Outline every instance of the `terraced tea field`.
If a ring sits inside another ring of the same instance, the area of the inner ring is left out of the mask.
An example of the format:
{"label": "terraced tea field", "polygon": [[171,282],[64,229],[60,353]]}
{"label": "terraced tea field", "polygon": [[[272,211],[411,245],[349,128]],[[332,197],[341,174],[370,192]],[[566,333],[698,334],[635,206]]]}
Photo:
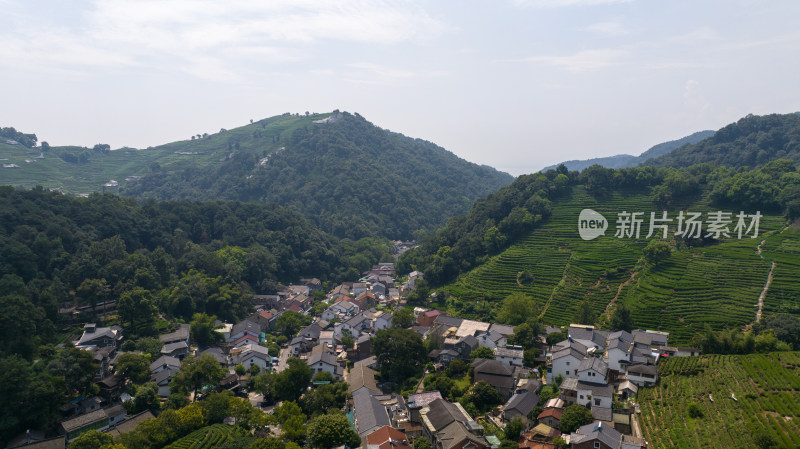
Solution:
{"label": "terraced tea field", "polygon": [[[756,436],[767,435],[780,448],[800,448],[800,352],[785,352],[780,353],[743,355],[711,355],[696,357],[679,357],[663,361],[659,365],[660,382],[658,386],[640,390],[638,399],[641,407],[640,423],[650,448],[717,448],[724,449],[757,447],[755,441]],[[690,419],[687,409],[690,403],[696,403],[704,416]]]}
{"label": "terraced tea field", "polygon": [[[671,332],[671,343],[685,343],[707,323],[716,329],[749,323],[754,320],[759,296],[766,282],[772,259],[777,261],[773,282],[765,300],[764,313],[779,311],[799,312],[800,284],[791,280],[800,278],[800,231],[790,228],[780,232],[785,226],[785,219],[777,216],[762,217],[759,238],[724,239],[721,243],[705,247],[674,250],[668,261],[655,267],[643,263],[642,251],[648,242],[644,237],[649,229],[649,212],[659,210],[646,191],[615,192],[599,199],[589,195],[583,187],[575,187],[570,194],[553,201],[553,213],[540,227],[481,266],[463,275],[446,289],[456,298],[471,300],[482,298],[496,304],[511,293],[520,292],[535,298],[543,308],[543,321],[563,325],[573,321],[580,304],[588,299],[601,322],[605,311],[614,309],[610,304],[623,303],[631,309],[636,326]],[[586,208],[601,212],[610,222],[606,235],[585,242],[578,236],[578,214]],[[640,239],[614,238],[617,212],[646,212]],[[679,210],[714,211],[702,197],[691,204],[682,204],[669,211],[669,217],[677,217]],[[668,238],[675,244],[673,234],[676,224],[670,223]],[[764,238],[762,257],[756,252],[759,242]]]}
{"label": "terraced tea field", "polygon": [[214,424],[197,430],[165,447],[165,449],[209,449],[214,448],[222,444],[235,435],[235,427],[225,424]]}
{"label": "terraced tea field", "polygon": [[773,280],[764,302],[764,313],[774,312],[800,314],[800,228],[791,227],[765,239],[765,243],[762,248],[762,255],[767,260],[777,262],[773,275]]}

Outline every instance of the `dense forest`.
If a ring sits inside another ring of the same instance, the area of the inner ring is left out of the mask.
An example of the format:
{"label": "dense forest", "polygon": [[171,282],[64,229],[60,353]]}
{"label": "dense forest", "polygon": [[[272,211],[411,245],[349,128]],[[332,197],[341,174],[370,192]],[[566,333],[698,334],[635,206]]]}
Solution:
{"label": "dense forest", "polygon": [[298,128],[288,138],[280,141],[286,148],[273,153],[233,151],[231,159],[212,168],[189,168],[170,174],[159,173],[148,175],[123,190],[122,194],[161,199],[222,199],[226,200],[272,202],[297,210],[325,231],[340,237],[355,238],[375,236],[397,239],[410,239],[418,229],[432,229],[443,224],[448,218],[468,210],[473,201],[509,184],[513,178],[492,168],[470,163],[429,142],[411,138],[376,127],[358,114],[339,113],[328,123]]}

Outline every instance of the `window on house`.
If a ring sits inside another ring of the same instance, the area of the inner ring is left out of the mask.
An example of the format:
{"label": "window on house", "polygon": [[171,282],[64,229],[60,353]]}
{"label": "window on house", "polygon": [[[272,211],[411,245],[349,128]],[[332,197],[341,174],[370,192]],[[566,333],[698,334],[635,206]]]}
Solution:
{"label": "window on house", "polygon": [[569,366],[570,364],[570,363],[568,360],[566,363],[566,366]]}
{"label": "window on house", "polygon": [[599,442],[595,441],[597,442],[594,442],[594,447],[595,449],[599,449],[601,447]]}
{"label": "window on house", "polygon": [[595,405],[598,406],[599,406],[601,401],[599,400],[601,399],[595,399],[594,402]]}

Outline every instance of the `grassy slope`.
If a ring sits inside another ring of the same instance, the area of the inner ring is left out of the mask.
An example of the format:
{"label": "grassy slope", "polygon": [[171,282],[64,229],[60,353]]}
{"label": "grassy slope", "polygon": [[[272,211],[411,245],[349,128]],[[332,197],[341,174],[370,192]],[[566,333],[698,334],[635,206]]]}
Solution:
{"label": "grassy slope", "polygon": [[[756,247],[767,231],[772,233],[763,247],[765,258],[781,260],[774,274],[773,286],[765,300],[765,312],[783,310],[797,305],[798,289],[794,280],[800,277],[800,234],[790,229],[778,234],[785,221],[776,215],[762,218],[759,239],[733,239],[717,245],[674,252],[668,262],[655,268],[643,266],[640,261],[646,240],[618,239],[613,237],[617,212],[625,210],[647,212],[658,210],[647,192],[616,192],[597,200],[578,185],[569,195],[554,200],[553,214],[541,227],[479,267],[464,275],[445,289],[460,299],[486,299],[497,302],[513,292],[522,292],[535,298],[544,309],[543,318],[548,323],[566,324],[572,321],[581,302],[589,298],[601,319],[612,300],[621,301],[631,308],[636,326],[672,332],[671,342],[684,343],[707,322],[715,328],[750,323],[755,317],[755,305],[766,280],[770,263],[756,254]],[[602,213],[611,221],[607,235],[591,241],[582,241],[577,234],[577,216],[583,208],[590,208]],[[690,204],[678,205],[670,210],[670,217],[676,217],[679,210],[703,211],[714,210],[701,198]],[[533,283],[519,283],[517,274],[524,270],[533,272]],[[670,227],[670,238],[675,228],[674,222]],[[646,235],[647,226],[645,222],[642,236]]]}
{"label": "grassy slope", "polygon": [[[755,447],[754,435],[769,434],[781,448],[800,448],[800,352],[780,353],[744,355],[713,355],[677,358],[660,363],[661,381],[657,387],[640,390],[638,398],[641,406],[641,424],[646,438],[653,448],[718,448],[722,449]],[[690,402],[697,403],[704,416],[697,419],[688,417],[687,407]],[[730,399],[732,392],[738,401]]]}
{"label": "grassy slope", "polygon": [[[64,192],[78,194],[104,190],[102,185],[112,179],[124,186],[126,177],[146,175],[150,170],[150,164],[156,162],[165,170],[177,170],[192,165],[213,166],[230,154],[228,142],[240,142],[240,151],[255,152],[259,154],[269,153],[283,146],[282,141],[287,140],[293,130],[301,126],[306,126],[312,121],[327,117],[331,114],[320,114],[307,117],[279,116],[266,119],[221,133],[211,134],[207,138],[174,142],[144,150],[128,149],[114,150],[107,154],[91,151],[92,157],[88,163],[80,164],[67,163],[57,156],[63,151],[70,151],[77,154],[84,150],[77,147],[53,147],[49,153],[45,153],[43,159],[33,159],[41,153],[39,148],[28,149],[20,145],[8,145],[0,142],[0,164],[17,164],[21,168],[0,168],[0,185],[14,185],[29,188],[40,185],[46,188],[62,188]],[[180,155],[175,152],[201,153],[197,155]],[[253,136],[256,131],[261,133],[260,137]],[[275,142],[273,136],[282,138]],[[25,159],[34,161],[26,164]]]}

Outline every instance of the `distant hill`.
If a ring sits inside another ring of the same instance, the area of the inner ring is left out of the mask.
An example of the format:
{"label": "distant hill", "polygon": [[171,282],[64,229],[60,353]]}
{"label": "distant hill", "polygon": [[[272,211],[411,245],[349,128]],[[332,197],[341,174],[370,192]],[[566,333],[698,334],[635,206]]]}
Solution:
{"label": "distant hill", "polygon": [[129,148],[111,150],[102,144],[94,147],[29,147],[0,140],[0,159],[6,168],[0,168],[0,184],[28,187],[39,185],[75,194],[103,191],[141,197],[172,199],[254,201],[276,203],[299,211],[324,231],[342,237],[356,238],[368,236],[408,239],[419,229],[433,229],[455,215],[467,211],[474,201],[510,183],[514,177],[489,167],[472,164],[430,142],[411,138],[379,128],[357,114],[337,112],[304,116],[287,114],[256,121],[244,126],[211,134],[197,134],[189,139],[140,150]]}
{"label": "distant hill", "polygon": [[514,177],[491,168],[467,162],[433,143],[380,129],[357,114],[336,113],[319,122],[306,123],[276,137],[277,149],[268,141],[263,150],[233,147],[224,161],[208,166],[192,166],[171,172],[152,173],[126,185],[122,194],[161,199],[215,199],[274,202],[298,210],[325,231],[341,237],[379,236],[393,238],[411,238],[417,229],[432,229],[443,224],[447,218],[467,211],[474,201],[510,183]]}
{"label": "distant hill", "polygon": [[682,147],[647,162],[649,165],[679,167],[685,167],[701,163],[710,163],[735,167],[758,167],[777,159],[790,159],[796,162],[800,160],[800,112],[790,114],[774,114],[762,116],[749,115],[717,131],[714,136],[702,141]]}
{"label": "distant hill", "polygon": [[[585,160],[573,160],[562,162],[570,171],[580,171],[593,165],[599,165],[608,168],[621,168],[634,167],[642,164],[648,160],[668,153],[684,145],[698,142],[708,138],[714,135],[714,131],[707,130],[697,132],[677,140],[661,143],[654,146],[637,156],[622,154],[613,156],[596,158]],[[556,164],[544,168],[542,171],[546,171],[550,169],[554,169],[560,164]]]}

